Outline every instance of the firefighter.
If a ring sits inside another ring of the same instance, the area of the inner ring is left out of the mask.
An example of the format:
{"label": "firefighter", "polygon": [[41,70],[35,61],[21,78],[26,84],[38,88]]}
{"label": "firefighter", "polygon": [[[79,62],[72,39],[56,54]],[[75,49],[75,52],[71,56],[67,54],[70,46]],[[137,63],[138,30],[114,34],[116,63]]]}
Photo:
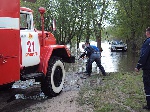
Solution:
{"label": "firefighter", "polygon": [[146,37],[147,37],[143,44],[141,48],[140,56],[139,60],[135,69],[136,72],[139,72],[141,68],[143,71],[143,78],[144,88],[146,96],[147,105],[143,107],[143,109],[150,110],[150,28],[147,28],[146,31]]}
{"label": "firefighter", "polygon": [[91,75],[92,69],[92,63],[95,61],[97,65],[101,71],[104,76],[106,76],[106,74],[104,68],[101,64],[100,55],[100,51],[96,46],[92,45],[91,46],[89,42],[86,42],[86,43],[82,45],[82,49],[83,48],[85,52],[80,56],[80,58],[84,57],[86,55],[88,58],[86,68],[86,73],[89,77]]}

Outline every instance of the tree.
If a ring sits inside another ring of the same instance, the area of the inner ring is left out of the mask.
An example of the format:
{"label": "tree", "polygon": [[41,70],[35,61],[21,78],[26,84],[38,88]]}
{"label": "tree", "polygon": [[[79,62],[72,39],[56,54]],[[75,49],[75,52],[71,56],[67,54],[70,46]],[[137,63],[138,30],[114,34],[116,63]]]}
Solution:
{"label": "tree", "polygon": [[148,20],[149,20],[150,13],[150,9],[149,5],[150,1],[144,0],[116,0],[115,5],[117,14],[116,14],[113,22],[115,23],[114,26],[114,27],[118,29],[117,31],[119,32],[118,35],[119,36],[125,38],[131,46],[133,50],[137,49],[139,45],[137,44],[141,43],[141,40],[144,36],[143,32],[145,32],[146,26],[147,28],[150,24]]}
{"label": "tree", "polygon": [[93,3],[95,3],[96,10],[94,11],[95,13],[93,21],[94,31],[96,37],[97,45],[101,50],[101,43],[102,33],[103,25],[102,25],[105,19],[107,19],[109,14],[107,10],[108,6],[109,6],[110,2],[109,0],[97,0]]}
{"label": "tree", "polygon": [[24,6],[34,9],[34,15],[36,28],[40,29],[40,19],[38,11],[38,8],[41,6],[45,8],[46,9],[46,13],[44,14],[45,20],[45,30],[46,30],[50,31],[50,27],[53,19],[57,20],[56,21],[57,30],[54,33],[54,34],[57,39],[57,43],[60,44],[65,44],[72,43],[72,41],[77,41],[77,48],[79,43],[82,40],[88,40],[94,37],[96,37],[94,39],[98,41],[98,47],[102,46],[101,45],[101,32],[103,28],[103,25],[102,25],[105,19],[108,18],[108,13],[107,9],[109,2],[109,0],[38,0],[34,3],[36,4],[29,2],[25,2],[21,1],[21,5]]}

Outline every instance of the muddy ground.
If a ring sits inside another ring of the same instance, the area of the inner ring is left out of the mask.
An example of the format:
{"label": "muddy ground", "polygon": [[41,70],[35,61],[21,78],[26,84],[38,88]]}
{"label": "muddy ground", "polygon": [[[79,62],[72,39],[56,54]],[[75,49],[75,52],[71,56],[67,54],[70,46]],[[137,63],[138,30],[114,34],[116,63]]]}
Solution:
{"label": "muddy ground", "polygon": [[[40,83],[34,82],[34,80],[23,81],[19,81],[15,83],[12,87],[12,89],[5,91],[0,91],[0,112],[85,112],[85,108],[86,110],[86,112],[92,112],[92,109],[88,107],[84,106],[85,107],[79,105],[76,100],[78,97],[78,93],[80,89],[86,80],[88,80],[83,73],[85,70],[85,61],[81,60],[78,60],[77,63],[69,65],[65,65],[67,69],[66,70],[66,76],[65,80],[64,87],[60,95],[56,97],[50,98],[49,98],[42,93],[40,87]],[[93,66],[93,74],[95,73],[99,73],[99,71],[95,71],[98,69]]]}
{"label": "muddy ground", "polygon": [[[83,107],[82,107],[76,102],[77,96],[78,98],[78,93],[83,83],[86,79],[84,79],[83,74],[73,73],[67,73],[65,82],[63,90],[59,96],[51,98],[48,98],[41,92],[40,85],[41,84],[33,82],[31,83],[30,81],[26,82],[20,82],[20,81],[14,84],[12,89],[10,90],[4,91],[0,91],[0,112],[83,112]],[[88,111],[91,112],[93,111]]]}

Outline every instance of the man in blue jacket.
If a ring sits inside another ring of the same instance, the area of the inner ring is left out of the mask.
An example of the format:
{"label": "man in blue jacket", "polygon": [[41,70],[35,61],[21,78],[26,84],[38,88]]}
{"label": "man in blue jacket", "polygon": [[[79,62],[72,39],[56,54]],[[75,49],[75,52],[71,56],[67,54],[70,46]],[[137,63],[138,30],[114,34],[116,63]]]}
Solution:
{"label": "man in blue jacket", "polygon": [[86,43],[82,45],[82,47],[85,51],[83,55],[82,53],[82,56],[79,57],[81,57],[85,55],[89,58],[87,62],[86,71],[88,76],[90,76],[92,71],[92,63],[95,61],[97,65],[101,71],[104,76],[106,76],[106,74],[104,68],[101,64],[100,55],[100,51],[96,46],[92,45],[91,46],[89,42],[86,42]]}
{"label": "man in blue jacket", "polygon": [[141,48],[140,58],[135,69],[136,72],[139,72],[141,68],[143,71],[143,78],[144,88],[146,96],[147,105],[142,108],[145,109],[150,110],[150,28],[147,28],[146,31],[146,37],[147,37],[143,44]]}

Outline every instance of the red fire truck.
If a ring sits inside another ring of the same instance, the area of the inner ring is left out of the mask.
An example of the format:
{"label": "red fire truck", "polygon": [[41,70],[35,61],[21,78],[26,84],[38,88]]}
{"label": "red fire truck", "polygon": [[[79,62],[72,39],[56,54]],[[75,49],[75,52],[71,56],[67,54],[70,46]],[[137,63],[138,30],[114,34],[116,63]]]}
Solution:
{"label": "red fire truck", "polygon": [[12,85],[15,81],[22,80],[34,79],[41,82],[41,88],[45,95],[50,96],[55,96],[59,94],[62,90],[64,82],[65,75],[64,62],[70,63],[74,63],[75,59],[71,54],[68,48],[64,45],[58,45],[56,44],[56,40],[53,34],[44,30],[44,17],[43,17],[45,10],[43,7],[39,8],[40,16],[41,14],[42,31],[37,30],[34,26],[33,16],[33,12],[30,8],[20,7],[20,0],[7,0],[1,0],[0,7],[0,63],[0,86],[8,85]]}

